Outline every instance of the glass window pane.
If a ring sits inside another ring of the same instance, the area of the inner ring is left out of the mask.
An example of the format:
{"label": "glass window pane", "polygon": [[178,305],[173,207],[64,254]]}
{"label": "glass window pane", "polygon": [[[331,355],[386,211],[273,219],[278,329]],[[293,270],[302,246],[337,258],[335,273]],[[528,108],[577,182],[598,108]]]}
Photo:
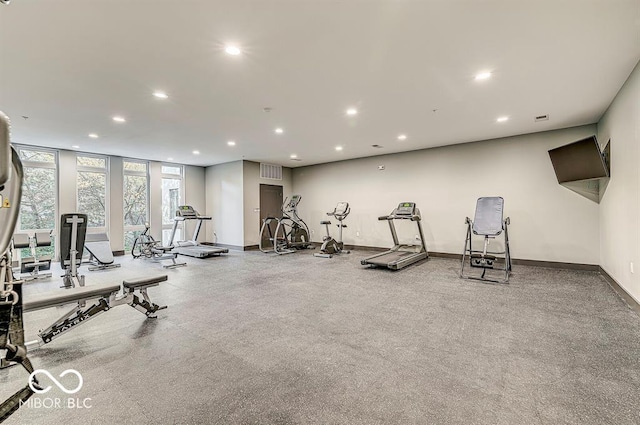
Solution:
{"label": "glass window pane", "polygon": [[78,156],[77,159],[77,165],[80,166],[85,166],[101,168],[106,168],[106,159],[104,158],[89,157],[83,156]]}
{"label": "glass window pane", "polygon": [[123,165],[125,172],[127,171],[146,172],[147,170],[147,164],[143,162],[124,161]]}
{"label": "glass window pane", "polygon": [[125,251],[127,252],[131,252],[135,239],[143,232],[142,230],[138,230],[136,231],[125,231],[124,238]]}
{"label": "glass window pane", "polygon": [[143,225],[147,220],[147,176],[138,176],[124,175],[124,195],[123,199],[124,203],[124,222],[125,226],[130,225]]}
{"label": "glass window pane", "polygon": [[162,220],[163,225],[172,224],[177,209],[180,204],[181,180],[179,179],[174,179],[162,178]]}
{"label": "glass window pane", "polygon": [[77,173],[77,186],[78,210],[88,215],[88,227],[105,227],[106,223],[106,174],[99,172],[86,172],[82,171]]}
{"label": "glass window pane", "polygon": [[182,168],[179,166],[162,166],[162,174],[166,174],[181,175]]}
{"label": "glass window pane", "polygon": [[19,154],[21,160],[26,161],[42,162],[51,163],[55,163],[55,153],[36,151],[34,150],[20,149]]}
{"label": "glass window pane", "polygon": [[[162,232],[162,242],[163,246],[169,246],[172,229],[163,229]],[[175,245],[177,241],[181,241],[183,240],[182,235],[182,228],[178,227],[174,236],[174,240],[172,241],[173,245]]]}
{"label": "glass window pane", "polygon": [[56,191],[56,170],[48,168],[28,167],[24,167],[24,178],[22,198],[20,208],[20,229],[40,229],[45,230],[54,229],[56,218],[55,213]]}

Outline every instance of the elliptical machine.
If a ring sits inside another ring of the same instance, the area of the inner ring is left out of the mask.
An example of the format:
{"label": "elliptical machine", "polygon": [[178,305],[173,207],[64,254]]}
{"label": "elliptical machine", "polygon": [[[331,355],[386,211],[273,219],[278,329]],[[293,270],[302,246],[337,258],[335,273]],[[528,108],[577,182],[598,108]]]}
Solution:
{"label": "elliptical machine", "polygon": [[[280,255],[296,252],[296,250],[313,248],[309,238],[309,230],[307,224],[297,215],[297,206],[301,199],[301,195],[293,195],[289,201],[285,200],[282,207],[282,218],[270,217],[264,218],[260,233],[259,248],[263,253],[274,252]],[[273,222],[277,222],[275,232],[272,231],[271,226]],[[270,247],[265,244],[266,241],[272,242]]]}
{"label": "elliptical machine", "polygon": [[349,202],[338,202],[333,212],[327,212],[327,216],[334,216],[338,221],[339,236],[337,242],[330,234],[329,229],[330,221],[321,221],[320,224],[325,225],[327,234],[323,238],[323,243],[320,249],[320,253],[315,253],[313,256],[325,258],[332,258],[333,254],[346,253],[350,253],[350,251],[345,251],[342,239],[342,229],[348,227],[342,223],[346,218],[350,212]]}

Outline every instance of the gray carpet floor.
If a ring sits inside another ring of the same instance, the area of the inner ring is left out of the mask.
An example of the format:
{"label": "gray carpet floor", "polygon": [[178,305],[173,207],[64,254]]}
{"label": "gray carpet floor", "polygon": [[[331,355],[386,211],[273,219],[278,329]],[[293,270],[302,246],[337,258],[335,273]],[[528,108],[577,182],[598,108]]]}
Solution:
{"label": "gray carpet floor", "polygon": [[[120,256],[120,270],[86,272],[87,285],[149,274],[169,274],[169,281],[149,290],[153,301],[170,306],[152,320],[125,305],[109,311],[31,354],[34,365],[57,375],[70,367],[82,373],[84,385],[74,398],[90,398],[91,409],[21,407],[6,423],[23,424],[453,424],[640,424],[640,318],[624,304],[598,273],[591,272],[516,266],[510,285],[491,285],[457,278],[459,261],[436,257],[398,272],[362,267],[358,260],[372,253],[360,251],[331,259],[314,258],[309,251],[279,257],[262,253],[231,251],[227,256],[205,260],[187,259],[189,266],[169,271],[156,264]],[[0,371],[0,397],[5,398],[26,383],[27,373],[16,367]],[[25,314],[27,337],[32,337],[65,310],[55,308]],[[25,295],[58,289],[60,278],[25,285]],[[69,398],[56,385],[44,397]],[[71,388],[74,377],[59,379]]]}

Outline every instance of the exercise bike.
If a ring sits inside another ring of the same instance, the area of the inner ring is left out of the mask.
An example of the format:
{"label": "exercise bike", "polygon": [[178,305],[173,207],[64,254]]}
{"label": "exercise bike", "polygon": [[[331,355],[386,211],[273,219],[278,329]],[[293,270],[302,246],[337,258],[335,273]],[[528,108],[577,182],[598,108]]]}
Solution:
{"label": "exercise bike", "polygon": [[177,262],[176,259],[178,254],[172,251],[174,247],[170,246],[165,247],[161,245],[161,241],[157,241],[149,234],[150,228],[150,224],[145,222],[145,229],[134,241],[131,252],[134,259],[142,257],[156,262],[160,262],[163,260],[171,260],[172,264],[163,264],[163,268],[172,268],[186,266],[186,262]]}
{"label": "exercise bike", "polygon": [[[259,248],[263,253],[274,252],[280,255],[296,252],[296,250],[313,248],[309,238],[309,230],[307,224],[297,215],[297,206],[301,199],[301,195],[293,195],[288,203],[286,198],[282,208],[282,218],[270,217],[264,218],[260,233]],[[272,223],[277,223],[275,231],[272,231]],[[265,245],[265,241],[272,242],[270,247]]]}
{"label": "exercise bike", "polygon": [[333,254],[346,253],[350,253],[350,251],[345,251],[342,239],[342,229],[348,227],[342,223],[346,218],[350,212],[350,210],[348,202],[338,202],[338,203],[333,212],[327,212],[327,215],[335,217],[338,221],[337,227],[339,228],[339,234],[337,242],[330,234],[329,229],[330,221],[321,221],[320,224],[325,225],[327,234],[323,238],[323,242],[320,249],[320,253],[315,253],[313,256],[325,258],[332,258]]}

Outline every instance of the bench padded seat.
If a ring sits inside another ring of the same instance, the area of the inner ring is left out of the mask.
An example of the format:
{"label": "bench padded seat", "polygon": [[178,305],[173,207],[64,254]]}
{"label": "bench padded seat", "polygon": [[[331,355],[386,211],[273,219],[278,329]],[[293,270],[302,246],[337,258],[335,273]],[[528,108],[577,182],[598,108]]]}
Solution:
{"label": "bench padded seat", "polygon": [[135,279],[123,280],[123,286],[127,289],[135,289],[140,287],[155,286],[161,282],[169,280],[168,279],[167,275],[158,275],[160,276],[148,277],[144,277]]}
{"label": "bench padded seat", "polygon": [[120,284],[108,284],[72,288],[38,295],[31,297],[25,298],[23,306],[25,311],[30,311],[53,307],[80,301],[104,296],[108,296],[120,290]]}

